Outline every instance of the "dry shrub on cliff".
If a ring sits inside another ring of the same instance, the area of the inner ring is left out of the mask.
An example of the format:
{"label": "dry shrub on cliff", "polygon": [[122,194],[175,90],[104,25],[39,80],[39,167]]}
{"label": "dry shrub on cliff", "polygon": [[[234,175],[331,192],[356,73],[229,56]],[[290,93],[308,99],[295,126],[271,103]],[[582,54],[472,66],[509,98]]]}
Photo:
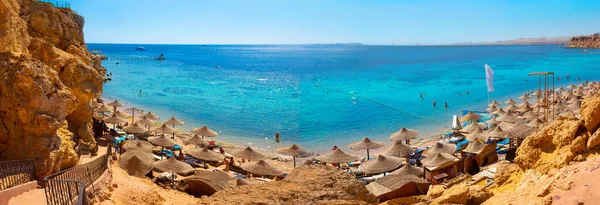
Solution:
{"label": "dry shrub on cliff", "polygon": [[212,204],[356,204],[375,203],[377,200],[366,189],[364,183],[358,181],[351,175],[343,172],[338,168],[319,165],[308,165],[299,167],[292,170],[288,177],[283,180],[269,183],[236,187],[231,189],[220,191],[209,197],[202,197],[203,203]]}

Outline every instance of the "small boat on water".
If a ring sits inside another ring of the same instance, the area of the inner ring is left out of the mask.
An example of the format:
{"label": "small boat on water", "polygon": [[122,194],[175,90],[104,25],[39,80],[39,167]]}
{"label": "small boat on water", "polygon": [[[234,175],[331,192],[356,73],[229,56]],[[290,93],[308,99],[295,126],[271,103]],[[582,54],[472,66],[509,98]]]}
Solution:
{"label": "small boat on water", "polygon": [[147,50],[143,47],[138,47],[137,46],[136,51],[144,51]]}

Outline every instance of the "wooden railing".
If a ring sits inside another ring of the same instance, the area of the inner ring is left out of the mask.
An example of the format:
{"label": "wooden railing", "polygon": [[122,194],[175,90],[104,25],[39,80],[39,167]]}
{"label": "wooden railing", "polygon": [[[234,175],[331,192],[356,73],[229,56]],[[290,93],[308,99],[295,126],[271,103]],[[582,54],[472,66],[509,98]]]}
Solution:
{"label": "wooden railing", "polygon": [[6,189],[24,184],[35,180],[35,170],[33,162],[33,158],[29,160],[2,161],[0,161],[0,191]]}
{"label": "wooden railing", "polygon": [[108,168],[108,162],[112,152],[111,144],[107,144],[107,153],[90,162],[73,167],[51,175],[44,178],[44,184],[46,199],[48,205],[65,205],[69,204],[84,205],[88,204],[88,201],[85,189],[93,185],[94,181],[98,179]]}
{"label": "wooden railing", "polygon": [[70,3],[65,1],[59,1],[43,0],[37,0],[40,2],[45,3],[49,3],[55,7],[58,8],[69,8],[70,10],[71,6]]}

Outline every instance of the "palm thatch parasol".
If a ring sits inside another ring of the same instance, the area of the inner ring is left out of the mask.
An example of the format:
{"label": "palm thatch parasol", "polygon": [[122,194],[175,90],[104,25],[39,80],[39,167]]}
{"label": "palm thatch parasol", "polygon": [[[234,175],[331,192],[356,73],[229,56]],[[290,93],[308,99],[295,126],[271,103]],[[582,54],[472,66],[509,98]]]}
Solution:
{"label": "palm thatch parasol", "polygon": [[95,109],[95,112],[110,112],[111,110],[106,104],[102,104],[101,106]]}
{"label": "palm thatch parasol", "polygon": [[104,119],[105,122],[111,123],[113,124],[113,128],[114,128],[116,124],[125,123],[127,120],[120,117],[113,113],[110,117]]}
{"label": "palm thatch parasol", "polygon": [[208,137],[212,137],[217,136],[218,133],[210,129],[206,126],[204,126],[200,128],[193,128],[192,131],[195,135],[196,134],[203,137],[201,138]]}
{"label": "palm thatch parasol", "polygon": [[277,153],[288,156],[292,156],[293,158],[294,167],[296,167],[296,157],[302,158],[312,156],[313,154],[312,152],[302,149],[301,147],[295,144],[290,145],[292,146],[280,148],[276,150]]}
{"label": "palm thatch parasol", "polygon": [[413,151],[413,150],[410,146],[403,144],[401,140],[396,140],[390,147],[385,150],[382,154],[388,156],[393,156],[403,158],[410,158],[410,156]]}
{"label": "palm thatch parasol", "polygon": [[498,110],[499,109],[495,106],[490,106],[492,107],[489,107],[485,109],[488,113],[492,113]]}
{"label": "palm thatch parasol", "polygon": [[123,105],[117,100],[114,101],[108,104],[110,106],[114,108],[113,111],[116,111],[117,106],[118,107],[122,107]]}
{"label": "palm thatch parasol", "polygon": [[460,121],[464,122],[471,121],[476,121],[480,119],[481,117],[481,116],[476,114],[471,111],[468,112],[468,113],[460,118]]}
{"label": "palm thatch parasol", "polygon": [[353,150],[359,150],[366,149],[367,153],[367,159],[370,159],[369,152],[370,149],[375,149],[379,148],[383,146],[383,143],[381,142],[371,141],[368,137],[364,137],[363,140],[349,144],[349,146],[348,147]]}
{"label": "palm thatch parasol", "polygon": [[195,135],[185,140],[184,141],[185,144],[192,144],[196,146],[196,147],[200,146],[201,147],[208,147],[210,144],[205,140],[200,137],[200,136],[195,134]]}
{"label": "palm thatch parasol", "polygon": [[197,170],[192,178],[188,179],[188,188],[187,192],[195,196],[207,195],[211,195],[218,191],[224,190],[232,186],[227,182],[232,179],[228,174],[223,171],[218,170],[216,171]]}
{"label": "palm thatch parasol", "polygon": [[208,149],[208,148],[204,147],[206,148],[197,148],[189,150],[188,151],[188,155],[189,155],[197,159],[199,159],[205,161],[214,161],[216,162],[224,160],[225,156],[221,154]]}
{"label": "palm thatch parasol", "polygon": [[285,174],[285,170],[279,167],[270,164],[263,160],[259,160],[255,162],[246,163],[242,165],[241,166],[242,169],[250,173],[262,176],[281,176]]}
{"label": "palm thatch parasol", "polygon": [[497,110],[490,114],[492,114],[499,115],[507,113],[501,108],[498,108]]}
{"label": "palm thatch parasol", "polygon": [[505,100],[505,104],[513,105],[517,103],[518,102],[514,101],[512,98],[510,99],[506,101]]}
{"label": "palm thatch parasol", "polygon": [[492,103],[489,104],[488,107],[497,107],[501,105],[500,103],[495,100],[493,100]]}
{"label": "palm thatch parasol", "polygon": [[466,135],[466,139],[470,141],[474,141],[478,139],[484,142],[485,142],[489,139],[488,138],[486,135],[485,131],[482,130],[484,129],[478,128],[476,130],[471,133]]}
{"label": "palm thatch parasol", "polygon": [[324,155],[318,156],[316,158],[317,160],[328,163],[345,163],[355,161],[359,159],[361,157],[344,153],[339,147],[338,149],[336,149],[332,152]]}
{"label": "palm thatch parasol", "polygon": [[140,151],[128,151],[121,155],[120,156],[118,162],[119,166],[123,169],[130,175],[139,177],[143,177],[152,170],[153,165],[154,161],[154,158],[151,153]]}
{"label": "palm thatch parasol", "polygon": [[485,148],[486,144],[479,141],[479,140],[475,140],[473,141],[468,143],[467,147],[463,150],[461,151],[464,152],[468,153],[479,154]]}
{"label": "palm thatch parasol", "polygon": [[436,153],[436,154],[426,158],[422,161],[423,165],[424,166],[431,169],[434,169],[438,167],[442,167],[459,161],[460,160],[451,154],[445,153]]}
{"label": "palm thatch parasol", "polygon": [[412,165],[408,163],[406,164],[400,168],[392,172],[391,174],[404,175],[413,175],[418,177],[423,176],[423,169]]}
{"label": "palm thatch parasol", "polygon": [[128,126],[122,129],[126,132],[132,134],[139,134],[147,132],[147,129],[139,125],[137,124],[139,123],[135,123],[133,124]]}
{"label": "palm thatch parasol", "polygon": [[132,150],[140,151],[148,153],[152,153],[151,152],[154,146],[150,143],[146,141],[136,140],[131,140],[127,142],[123,147],[126,151],[134,151]]}
{"label": "palm thatch parasol", "polygon": [[444,143],[442,142],[437,142],[435,145],[424,151],[423,151],[422,155],[425,156],[430,156],[434,155],[438,153],[446,153],[451,154],[455,152],[456,150],[456,145]]}
{"label": "palm thatch parasol", "polygon": [[172,136],[173,140],[175,136],[175,125],[182,125],[186,123],[182,121],[177,119],[174,117],[173,117],[167,121],[164,122],[163,125],[172,125],[173,129]]}
{"label": "palm thatch parasol", "polygon": [[419,133],[418,131],[410,129],[407,129],[403,127],[403,128],[399,131],[390,135],[390,139],[393,140],[405,140],[416,139]]}
{"label": "palm thatch parasol", "polygon": [[160,119],[160,117],[156,115],[151,112],[149,112],[145,114],[140,116],[142,118],[146,117],[147,118],[151,120],[156,120]]}
{"label": "palm thatch parasol", "polygon": [[144,111],[137,108],[133,107],[130,108],[126,109],[125,108],[125,112],[133,114],[132,115],[132,125],[134,122],[136,111],[138,114],[142,114],[143,112]]}
{"label": "palm thatch parasol", "polygon": [[[509,133],[512,137],[517,138],[524,138],[536,132],[536,131],[535,127],[530,127],[529,125],[523,124],[516,124],[512,129],[508,129],[505,133]],[[505,137],[508,138],[510,137]]]}
{"label": "palm thatch parasol", "polygon": [[505,113],[504,115],[500,115],[502,116],[496,118],[497,121],[505,122],[510,123],[515,123],[519,122],[519,121],[518,117],[510,113]]}
{"label": "palm thatch parasol", "polygon": [[488,132],[488,136],[490,137],[503,138],[506,133],[503,130],[500,126],[498,126],[493,129],[493,130]]}
{"label": "palm thatch parasol", "polygon": [[160,160],[154,163],[154,169],[156,169],[163,172],[172,172],[176,173],[180,175],[187,176],[192,174],[196,171],[195,170],[190,164],[175,159],[175,157],[170,157],[172,158],[161,160]]}
{"label": "palm thatch parasol", "polygon": [[539,115],[531,111],[529,112],[524,113],[522,116],[519,117],[521,118],[530,120],[535,119],[536,119],[540,116]]}
{"label": "palm thatch parasol", "polygon": [[521,99],[525,101],[528,101],[526,100],[531,98],[531,96],[530,95],[524,94],[520,96],[519,99]]}
{"label": "palm thatch parasol", "polygon": [[366,174],[375,174],[384,173],[396,169],[402,166],[403,162],[400,158],[389,156],[387,157],[383,155],[379,155],[375,160],[366,161],[358,167]]}
{"label": "palm thatch parasol", "polygon": [[475,122],[473,122],[466,126],[462,129],[460,130],[464,132],[470,133],[474,131],[478,128],[481,128],[482,126]]}
{"label": "palm thatch parasol", "polygon": [[249,146],[245,148],[234,152],[232,154],[233,156],[251,161],[253,161],[265,159],[267,158],[267,156],[261,153],[256,151],[250,147]]}

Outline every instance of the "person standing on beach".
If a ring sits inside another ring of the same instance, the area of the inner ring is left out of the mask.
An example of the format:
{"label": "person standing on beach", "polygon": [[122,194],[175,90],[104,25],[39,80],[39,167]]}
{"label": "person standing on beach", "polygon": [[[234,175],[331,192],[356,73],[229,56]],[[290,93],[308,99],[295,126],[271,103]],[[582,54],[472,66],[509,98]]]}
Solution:
{"label": "person standing on beach", "polygon": [[278,131],[277,130],[275,137],[276,144],[277,143],[281,142],[280,141],[280,135]]}

